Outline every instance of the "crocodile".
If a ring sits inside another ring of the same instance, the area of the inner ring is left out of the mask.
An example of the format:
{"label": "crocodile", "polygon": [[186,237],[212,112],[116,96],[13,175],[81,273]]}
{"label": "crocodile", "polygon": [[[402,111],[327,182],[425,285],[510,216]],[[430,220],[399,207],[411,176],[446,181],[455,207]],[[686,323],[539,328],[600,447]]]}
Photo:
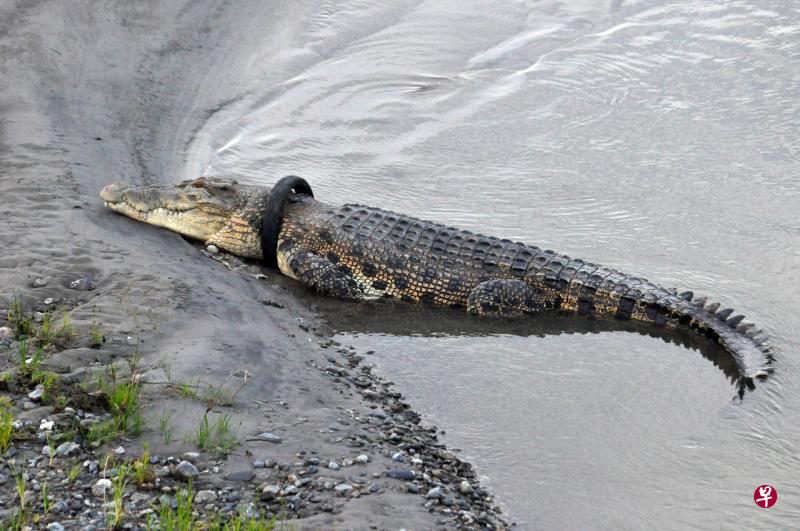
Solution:
{"label": "crocodile", "polygon": [[352,300],[390,298],[404,301],[463,308],[471,314],[513,316],[548,311],[570,312],[581,316],[639,321],[659,327],[684,327],[715,340],[734,358],[739,371],[739,385],[753,388],[753,378],[764,379],[772,370],[772,358],[765,334],[732,310],[687,291],[681,293],[606,267],[527,244],[479,234],[369,206],[357,204],[331,205],[314,199],[309,193],[286,193],[276,231],[275,248],[262,253],[262,226],[269,201],[277,197],[276,188],[241,184],[234,179],[203,177],[175,184],[135,186],[124,183],[109,184],[99,193],[108,208],[131,218],[171,230],[244,258],[261,259],[273,255],[279,271],[321,294]]}

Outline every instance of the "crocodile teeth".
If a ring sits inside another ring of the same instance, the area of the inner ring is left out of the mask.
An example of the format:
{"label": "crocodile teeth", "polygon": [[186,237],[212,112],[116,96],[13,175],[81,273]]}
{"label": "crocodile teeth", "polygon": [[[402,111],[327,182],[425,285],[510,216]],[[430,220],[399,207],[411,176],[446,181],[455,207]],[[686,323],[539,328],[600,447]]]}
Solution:
{"label": "crocodile teeth", "polygon": [[700,308],[703,308],[707,301],[707,298],[703,296],[704,297],[699,297],[696,299],[694,299],[693,304]]}

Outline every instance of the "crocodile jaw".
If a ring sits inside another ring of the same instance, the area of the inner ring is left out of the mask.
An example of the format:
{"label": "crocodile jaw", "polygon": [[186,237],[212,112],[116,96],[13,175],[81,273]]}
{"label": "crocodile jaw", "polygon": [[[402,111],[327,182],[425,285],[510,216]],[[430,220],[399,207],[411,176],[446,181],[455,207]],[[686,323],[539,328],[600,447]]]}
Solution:
{"label": "crocodile jaw", "polygon": [[186,236],[203,241],[208,241],[223,228],[235,211],[236,202],[231,194],[220,193],[212,188],[205,188],[203,180],[184,181],[180,185],[131,187],[125,183],[114,183],[105,187],[100,193],[107,207],[116,212],[151,225],[166,228]]}

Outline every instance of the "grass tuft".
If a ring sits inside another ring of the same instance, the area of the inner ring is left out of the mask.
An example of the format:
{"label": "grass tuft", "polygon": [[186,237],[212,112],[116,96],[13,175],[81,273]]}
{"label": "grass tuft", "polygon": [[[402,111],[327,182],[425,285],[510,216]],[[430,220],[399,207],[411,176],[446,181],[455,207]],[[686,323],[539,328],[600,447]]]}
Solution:
{"label": "grass tuft", "polygon": [[13,416],[11,412],[3,406],[0,410],[0,456],[4,456],[10,446],[13,435]]}

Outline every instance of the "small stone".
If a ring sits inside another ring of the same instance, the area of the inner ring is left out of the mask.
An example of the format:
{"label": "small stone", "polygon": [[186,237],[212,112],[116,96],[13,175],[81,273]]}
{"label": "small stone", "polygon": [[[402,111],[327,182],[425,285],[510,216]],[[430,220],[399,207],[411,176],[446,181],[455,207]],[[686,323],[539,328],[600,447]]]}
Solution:
{"label": "small stone", "polygon": [[138,342],[137,339],[136,339],[131,336],[127,336],[126,339],[126,343],[131,346],[133,346],[137,345]]}
{"label": "small stone", "polygon": [[425,497],[428,499],[443,499],[444,497],[444,493],[441,487],[437,486],[438,487],[431,488],[427,493]]}
{"label": "small stone", "polygon": [[416,475],[414,471],[402,469],[390,469],[387,474],[390,478],[405,480],[411,480],[415,479]]}
{"label": "small stone", "polygon": [[206,249],[210,254],[215,255],[219,253],[219,248],[216,246],[212,244],[210,245],[208,245]]}
{"label": "small stone", "polygon": [[35,401],[40,401],[45,391],[44,392],[44,387],[41,385],[37,385],[36,388],[27,395],[30,400]]}
{"label": "small stone", "polygon": [[392,455],[392,460],[396,462],[404,463],[405,461],[405,455],[401,452],[397,452]]}
{"label": "small stone", "polygon": [[0,327],[0,340],[5,339],[12,337],[13,333],[10,327]]}
{"label": "small stone", "polygon": [[199,470],[190,462],[183,460],[176,466],[175,471],[176,475],[181,478],[187,480],[193,479],[199,475]]}
{"label": "small stone", "polygon": [[462,494],[467,495],[472,493],[473,492],[473,488],[470,483],[466,480],[464,480],[460,483],[459,488],[459,490]]}
{"label": "small stone", "polygon": [[185,452],[183,455],[184,459],[185,459],[191,462],[200,457],[200,453],[198,452]]}
{"label": "small stone", "polygon": [[126,453],[126,451],[124,447],[120,446],[114,450],[114,453],[117,455],[122,455]]}
{"label": "small stone", "polygon": [[59,445],[56,449],[56,454],[61,457],[69,456],[80,449],[80,445],[74,442],[66,442]]}
{"label": "small stone", "polygon": [[422,459],[415,457],[413,458],[412,459],[412,464],[416,466],[422,466],[424,463]]}
{"label": "small stone", "polygon": [[354,487],[346,483],[338,484],[334,489],[335,493],[339,496],[345,496],[351,493],[354,489]]}
{"label": "small stone", "polygon": [[64,531],[65,529],[62,524],[61,524],[57,522],[54,522],[49,524],[46,526],[47,531]]}
{"label": "small stone", "polygon": [[244,510],[244,517],[248,519],[253,519],[258,518],[259,514],[258,507],[252,503],[248,503]]}
{"label": "small stone", "polygon": [[61,500],[57,502],[52,506],[52,508],[53,512],[61,514],[66,513],[69,511],[69,506],[65,501]]}
{"label": "small stone", "polygon": [[371,493],[376,493],[381,492],[382,488],[381,484],[376,482],[371,482],[368,487],[368,491]]}
{"label": "small stone", "polygon": [[230,481],[235,481],[248,482],[252,480],[255,476],[255,472],[251,470],[243,470],[239,471],[233,472],[227,475],[227,479]]}
{"label": "small stone", "polygon": [[334,461],[330,461],[328,464],[328,469],[334,470],[338,470],[340,469],[340,465]]}
{"label": "small stone", "polygon": [[253,461],[253,467],[256,468],[265,468],[266,464],[264,460],[263,460],[258,459]]}
{"label": "small stone", "polygon": [[370,461],[370,457],[366,454],[361,454],[356,457],[355,462],[362,464],[366,464]]}
{"label": "small stone", "polygon": [[50,297],[43,300],[44,304],[48,306],[53,304],[54,300],[52,297]]}
{"label": "small stone", "polygon": [[47,285],[47,280],[43,278],[35,278],[32,283],[32,287],[37,288],[43,287]]}
{"label": "small stone", "polygon": [[95,289],[97,285],[93,279],[89,277],[84,277],[74,281],[70,283],[70,288],[81,291],[90,291]]}
{"label": "small stone", "polygon": [[353,459],[348,458],[344,458],[342,462],[342,466],[347,467],[349,467],[353,465],[354,463]]}
{"label": "small stone", "polygon": [[264,501],[271,501],[277,496],[280,491],[280,485],[274,484],[265,486],[262,490],[261,499]]}
{"label": "small stone", "polygon": [[195,502],[201,504],[211,503],[217,500],[217,495],[214,491],[210,490],[200,490],[195,496]]}
{"label": "small stone", "polygon": [[55,421],[51,420],[43,419],[41,419],[39,427],[39,431],[52,431],[53,428],[55,424]]}
{"label": "small stone", "polygon": [[270,432],[263,432],[255,436],[255,440],[265,441],[268,442],[278,444],[282,442],[282,438]]}
{"label": "small stone", "polygon": [[40,312],[36,311],[38,312],[34,312],[33,317],[34,322],[37,323],[42,323],[44,319],[44,312]]}
{"label": "small stone", "polygon": [[133,503],[149,502],[151,500],[151,496],[145,493],[139,492],[135,492],[131,495],[130,500]]}
{"label": "small stone", "polygon": [[110,488],[111,490],[112,484],[111,480],[107,479],[100,479],[92,486],[91,491],[94,496],[99,497],[103,497]]}

